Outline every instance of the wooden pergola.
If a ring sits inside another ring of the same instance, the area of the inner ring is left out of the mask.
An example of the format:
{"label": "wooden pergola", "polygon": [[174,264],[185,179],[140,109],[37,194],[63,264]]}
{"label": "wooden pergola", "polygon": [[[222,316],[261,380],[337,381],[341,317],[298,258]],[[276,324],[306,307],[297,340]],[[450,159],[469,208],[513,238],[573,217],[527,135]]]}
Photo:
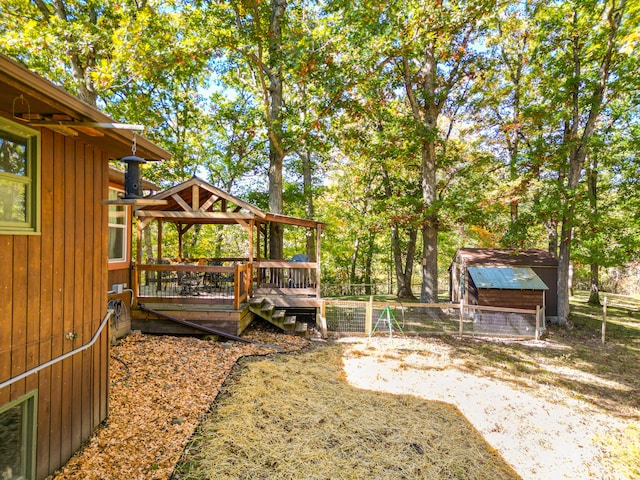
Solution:
{"label": "wooden pergola", "polygon": [[[248,257],[241,259],[234,259],[236,264],[233,270],[236,285],[235,306],[247,298],[252,292],[269,295],[302,295],[320,298],[320,267],[322,222],[270,213],[246,202],[194,176],[187,181],[147,198],[135,209],[134,214],[138,219],[136,263],[134,270],[134,285],[138,297],[140,293],[136,280],[140,271],[158,271],[197,272],[201,274],[231,274],[232,267],[224,267],[218,262],[212,265],[212,259],[208,259],[210,264],[183,265],[183,235],[195,225],[240,225],[248,234]],[[296,262],[267,258],[266,243],[270,223],[275,223],[315,230],[316,241],[315,258],[306,262]],[[178,260],[173,266],[163,265],[163,223],[174,223],[178,233]],[[156,264],[142,264],[142,230],[156,220],[158,231]],[[304,282],[298,282],[292,271],[304,272]],[[245,271],[244,280],[235,277]],[[313,278],[309,278],[308,272],[313,272]],[[260,247],[264,239],[265,247]]]}

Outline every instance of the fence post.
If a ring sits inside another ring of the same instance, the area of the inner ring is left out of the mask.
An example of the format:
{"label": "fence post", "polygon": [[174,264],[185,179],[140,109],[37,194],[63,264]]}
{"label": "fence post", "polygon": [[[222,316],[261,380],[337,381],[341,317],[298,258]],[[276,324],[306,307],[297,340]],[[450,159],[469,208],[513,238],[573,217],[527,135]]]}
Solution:
{"label": "fence post", "polygon": [[325,300],[321,300],[320,305],[319,319],[319,324],[321,332],[322,338],[326,339],[328,336],[328,332],[326,318],[326,302]]}
{"label": "fence post", "polygon": [[602,344],[605,344],[606,325],[607,317],[607,298],[605,295],[604,299],[603,308],[603,318],[602,325],[601,340]]}
{"label": "fence post", "polygon": [[540,324],[541,324],[540,320],[541,314],[541,310],[540,305],[536,305],[536,317],[535,336],[535,340],[539,340],[540,336]]}
{"label": "fence post", "polygon": [[464,310],[463,312],[464,306],[464,301],[465,300],[461,299],[460,304],[459,327],[459,338],[462,339],[463,333],[463,322]]}
{"label": "fence post", "polygon": [[373,296],[370,296],[369,301],[367,304],[365,312],[365,335],[370,336],[372,332],[372,323],[373,301]]}

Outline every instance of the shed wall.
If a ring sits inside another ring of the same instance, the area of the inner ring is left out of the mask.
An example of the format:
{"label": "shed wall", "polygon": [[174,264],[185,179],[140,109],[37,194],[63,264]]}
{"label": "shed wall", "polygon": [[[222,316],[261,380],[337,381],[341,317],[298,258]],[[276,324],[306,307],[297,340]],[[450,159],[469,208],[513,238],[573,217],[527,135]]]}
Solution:
{"label": "shed wall", "polygon": [[[107,209],[100,202],[107,197],[108,159],[106,154],[90,146],[43,128],[41,134],[41,235],[0,235],[0,372],[0,381],[7,380],[83,345],[90,341],[106,312],[107,298]],[[38,389],[37,447],[36,478],[43,478],[64,464],[89,436],[95,427],[106,418],[108,393],[108,329],[105,329],[93,347],[0,390],[0,406],[31,391]],[[77,334],[75,339],[64,338],[67,332]]]}
{"label": "shed wall", "polygon": [[537,290],[518,290],[496,289],[477,289],[478,306],[479,305],[509,308],[528,309],[535,310],[537,305],[544,305],[543,291]]}

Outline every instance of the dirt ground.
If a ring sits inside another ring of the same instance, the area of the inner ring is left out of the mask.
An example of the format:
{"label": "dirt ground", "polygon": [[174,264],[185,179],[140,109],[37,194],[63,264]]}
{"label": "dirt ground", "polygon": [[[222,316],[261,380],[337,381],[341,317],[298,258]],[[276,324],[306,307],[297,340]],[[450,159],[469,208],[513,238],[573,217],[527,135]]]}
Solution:
{"label": "dirt ground", "polygon": [[[623,420],[571,395],[565,390],[550,385],[530,386],[474,374],[456,367],[465,363],[457,358],[454,347],[434,339],[426,340],[391,339],[386,338],[366,339],[349,338],[341,340],[345,345],[344,366],[349,383],[361,388],[398,394],[409,394],[425,399],[443,401],[457,406],[467,419],[519,474],[525,480],[565,479],[579,480],[590,479],[629,479],[634,477],[618,468],[609,458],[608,439],[624,434],[626,428],[637,423],[632,420]],[[549,348],[548,342],[532,342],[543,348]],[[591,381],[608,382],[594,377]]]}
{"label": "dirt ground", "polygon": [[[516,346],[460,343],[455,339],[392,339],[379,337],[372,339],[355,338],[341,339],[336,343],[342,350],[343,377],[352,387],[360,390],[383,393],[395,402],[395,396],[454,404],[468,421],[498,454],[522,479],[585,479],[612,480],[636,478],[633,467],[620,462],[620,445],[637,444],[640,438],[637,379],[591,373],[570,363],[552,360],[568,354],[552,341]],[[169,479],[189,441],[209,410],[222,399],[218,395],[237,361],[242,357],[296,351],[309,345],[308,341],[253,327],[247,333],[247,337],[266,344],[262,346],[184,338],[132,335],[114,347],[111,365],[110,417],[89,441],[53,478],[58,479]],[[489,363],[482,352],[487,347],[506,355],[504,361]],[[557,382],[558,377],[582,382],[582,391]],[[535,361],[544,365],[547,376],[526,369]],[[278,389],[271,390],[286,399],[290,378]],[[548,356],[533,360],[530,351],[547,351]],[[247,425],[235,435],[248,435],[253,425]],[[605,390],[613,393],[598,397],[597,393]],[[424,446],[415,446],[411,449],[421,452]],[[370,478],[355,473],[351,478]],[[307,381],[307,388],[314,389],[314,383]],[[520,352],[527,350],[526,362]]]}

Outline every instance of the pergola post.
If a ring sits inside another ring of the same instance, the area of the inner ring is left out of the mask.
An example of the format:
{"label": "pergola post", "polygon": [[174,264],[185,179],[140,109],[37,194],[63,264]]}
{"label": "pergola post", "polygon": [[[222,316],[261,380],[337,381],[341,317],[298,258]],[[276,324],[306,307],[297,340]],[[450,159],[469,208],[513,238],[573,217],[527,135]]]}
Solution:
{"label": "pergola post", "polygon": [[[158,224],[157,253],[157,265],[161,264],[162,258],[162,246],[163,224],[161,219],[158,219]],[[162,273],[158,271],[156,274],[156,279],[157,291],[162,291]]]}
{"label": "pergola post", "polygon": [[321,234],[322,232],[319,224],[316,228],[316,287],[317,291],[316,294],[317,298],[321,298],[321,288],[320,284],[321,278]]}

